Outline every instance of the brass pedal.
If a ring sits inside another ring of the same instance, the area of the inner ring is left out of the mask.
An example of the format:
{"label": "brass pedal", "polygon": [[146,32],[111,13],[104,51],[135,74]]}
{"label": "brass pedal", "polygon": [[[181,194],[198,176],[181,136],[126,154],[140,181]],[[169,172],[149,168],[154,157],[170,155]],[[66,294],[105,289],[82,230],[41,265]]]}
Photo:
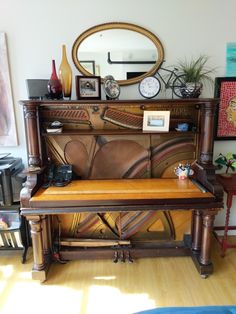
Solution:
{"label": "brass pedal", "polygon": [[117,263],[119,258],[118,253],[116,250],[114,253],[113,263]]}
{"label": "brass pedal", "polygon": [[130,252],[128,250],[126,253],[126,259],[128,262],[129,263],[133,263],[134,261],[131,256]]}
{"label": "brass pedal", "polygon": [[119,260],[120,262],[125,263],[126,259],[125,261],[125,256],[124,251],[121,251],[120,253]]}

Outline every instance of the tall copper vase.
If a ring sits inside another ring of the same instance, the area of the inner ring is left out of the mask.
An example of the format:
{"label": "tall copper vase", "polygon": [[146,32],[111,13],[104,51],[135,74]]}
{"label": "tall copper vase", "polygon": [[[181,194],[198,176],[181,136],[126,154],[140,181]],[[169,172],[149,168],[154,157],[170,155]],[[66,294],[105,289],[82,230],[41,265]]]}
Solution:
{"label": "tall copper vase", "polygon": [[70,66],[68,62],[66,51],[66,46],[64,45],[62,45],[62,59],[59,70],[59,76],[62,86],[63,99],[71,99],[72,81],[72,71]]}

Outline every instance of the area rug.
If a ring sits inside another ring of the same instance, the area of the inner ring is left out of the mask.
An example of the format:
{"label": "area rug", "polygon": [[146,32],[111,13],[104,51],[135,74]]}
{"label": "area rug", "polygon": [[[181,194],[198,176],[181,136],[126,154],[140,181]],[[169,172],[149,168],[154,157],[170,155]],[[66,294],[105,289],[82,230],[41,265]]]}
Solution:
{"label": "area rug", "polygon": [[236,306],[201,306],[199,307],[173,307],[157,308],[149,310],[138,312],[134,314],[236,314]]}

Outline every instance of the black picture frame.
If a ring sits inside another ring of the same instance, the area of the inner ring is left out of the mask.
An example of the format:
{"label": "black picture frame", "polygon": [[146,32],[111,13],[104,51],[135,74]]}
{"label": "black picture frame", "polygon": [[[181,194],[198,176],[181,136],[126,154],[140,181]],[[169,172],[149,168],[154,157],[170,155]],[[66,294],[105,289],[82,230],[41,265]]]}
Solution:
{"label": "black picture frame", "polygon": [[100,100],[101,98],[101,80],[100,76],[76,76],[76,95],[78,100]]}
{"label": "black picture frame", "polygon": [[145,74],[147,72],[126,72],[126,78],[127,80],[130,79],[138,77]]}
{"label": "black picture frame", "polygon": [[219,101],[216,112],[215,125],[215,137],[214,135],[215,140],[236,140],[236,77],[215,77],[215,88],[214,97],[219,99]]}

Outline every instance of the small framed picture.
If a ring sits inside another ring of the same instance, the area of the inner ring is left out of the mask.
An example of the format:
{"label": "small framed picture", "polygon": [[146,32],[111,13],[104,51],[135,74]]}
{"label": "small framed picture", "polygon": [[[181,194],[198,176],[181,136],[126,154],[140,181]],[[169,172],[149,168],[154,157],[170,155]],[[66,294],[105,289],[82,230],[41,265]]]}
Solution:
{"label": "small framed picture", "polygon": [[217,77],[215,80],[215,97],[220,99],[219,102],[216,114],[215,125],[215,140],[236,140],[236,77]]}
{"label": "small framed picture", "polygon": [[76,76],[76,95],[78,100],[84,99],[87,100],[97,100],[101,99],[101,81],[100,76]]}
{"label": "small framed picture", "polygon": [[169,131],[170,111],[144,111],[143,120],[143,131],[163,132],[167,132]]}
{"label": "small framed picture", "polygon": [[81,64],[85,70],[94,75],[95,75],[95,61],[91,60],[84,60],[79,62],[81,63]]}

